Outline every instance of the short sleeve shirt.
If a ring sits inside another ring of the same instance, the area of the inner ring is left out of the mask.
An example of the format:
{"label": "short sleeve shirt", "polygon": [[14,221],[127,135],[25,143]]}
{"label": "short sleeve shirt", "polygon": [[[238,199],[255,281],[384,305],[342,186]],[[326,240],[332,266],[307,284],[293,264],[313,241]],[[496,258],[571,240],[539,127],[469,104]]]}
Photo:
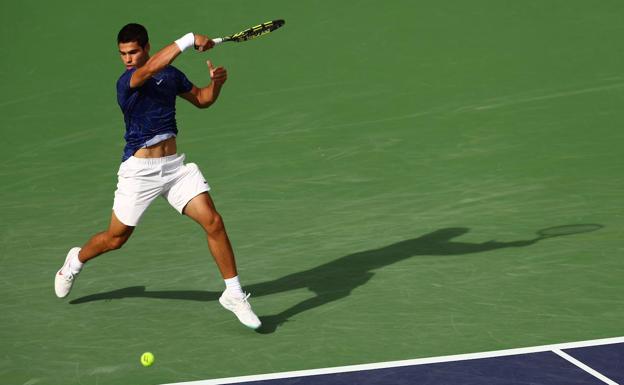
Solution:
{"label": "short sleeve shirt", "polygon": [[126,130],[125,136],[126,144],[122,158],[123,162],[156,137],[168,137],[177,135],[178,131],[175,116],[176,111],[175,106],[176,96],[190,91],[193,85],[182,72],[173,66],[169,65],[149,79],[141,87],[130,88],[130,79],[136,69],[127,70],[117,81],[117,101],[124,115]]}

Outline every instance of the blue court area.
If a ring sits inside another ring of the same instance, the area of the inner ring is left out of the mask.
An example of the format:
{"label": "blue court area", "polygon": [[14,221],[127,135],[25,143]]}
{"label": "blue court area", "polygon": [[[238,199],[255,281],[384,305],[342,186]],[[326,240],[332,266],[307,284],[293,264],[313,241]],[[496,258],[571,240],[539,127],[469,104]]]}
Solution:
{"label": "blue court area", "polygon": [[624,338],[613,339],[500,351],[366,365],[257,376],[252,376],[180,383],[179,385],[208,385],[242,383],[250,385],[386,385],[414,384],[425,385],[559,385],[613,385],[624,384]]}

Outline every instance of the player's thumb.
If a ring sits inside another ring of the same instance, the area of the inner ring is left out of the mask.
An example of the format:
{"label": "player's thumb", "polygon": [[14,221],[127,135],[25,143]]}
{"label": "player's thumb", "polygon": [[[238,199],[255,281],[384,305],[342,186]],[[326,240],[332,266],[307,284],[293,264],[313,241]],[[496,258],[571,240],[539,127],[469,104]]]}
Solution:
{"label": "player's thumb", "polygon": [[211,61],[209,60],[207,60],[207,64],[210,71],[213,71],[215,69]]}

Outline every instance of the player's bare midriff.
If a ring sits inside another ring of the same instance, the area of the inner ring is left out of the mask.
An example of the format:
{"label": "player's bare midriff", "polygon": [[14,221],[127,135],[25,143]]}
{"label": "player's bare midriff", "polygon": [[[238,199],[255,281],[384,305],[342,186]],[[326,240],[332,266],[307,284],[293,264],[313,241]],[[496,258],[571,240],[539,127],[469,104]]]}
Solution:
{"label": "player's bare midriff", "polygon": [[149,147],[142,148],[136,151],[133,156],[139,158],[158,158],[176,154],[177,152],[176,137],[172,137]]}

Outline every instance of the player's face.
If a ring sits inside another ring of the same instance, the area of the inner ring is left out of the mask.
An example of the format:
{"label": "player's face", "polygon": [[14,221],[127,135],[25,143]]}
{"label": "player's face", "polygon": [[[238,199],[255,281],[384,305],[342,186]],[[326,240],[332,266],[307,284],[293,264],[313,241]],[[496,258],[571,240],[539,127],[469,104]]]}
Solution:
{"label": "player's face", "polygon": [[142,66],[149,58],[149,42],[143,49],[137,42],[133,42],[119,43],[118,47],[121,59],[127,69],[137,68]]}

